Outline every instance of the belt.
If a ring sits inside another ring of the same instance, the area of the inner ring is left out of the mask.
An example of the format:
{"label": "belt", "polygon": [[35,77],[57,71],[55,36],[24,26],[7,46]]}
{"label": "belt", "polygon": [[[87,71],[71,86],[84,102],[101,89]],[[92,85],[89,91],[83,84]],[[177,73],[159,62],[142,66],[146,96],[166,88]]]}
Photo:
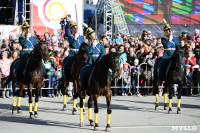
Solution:
{"label": "belt", "polygon": [[72,51],[78,52],[80,50],[78,49],[69,49]]}
{"label": "belt", "polygon": [[25,51],[33,50],[33,48],[24,48],[26,49],[22,49]]}
{"label": "belt", "polygon": [[89,55],[89,57],[99,57],[99,55]]}
{"label": "belt", "polygon": [[163,49],[166,50],[176,50],[176,48],[165,48],[167,49]]}

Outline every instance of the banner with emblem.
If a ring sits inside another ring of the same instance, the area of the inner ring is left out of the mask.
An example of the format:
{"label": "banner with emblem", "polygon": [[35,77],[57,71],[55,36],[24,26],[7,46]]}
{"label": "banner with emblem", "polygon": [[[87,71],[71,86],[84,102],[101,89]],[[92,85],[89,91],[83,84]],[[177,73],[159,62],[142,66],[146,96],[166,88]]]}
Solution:
{"label": "banner with emblem", "polygon": [[61,31],[61,27],[60,22],[61,18],[67,17],[66,16],[67,14],[71,14],[72,18],[71,17],[72,21],[76,22],[78,26],[79,32],[81,34],[83,33],[82,29],[83,15],[83,1],[81,0],[37,0],[32,0],[31,5],[31,12],[32,10],[31,17],[31,32],[34,33],[33,31],[38,31],[36,32],[40,35],[43,35],[45,31],[46,32],[50,32],[51,36],[56,29],[57,33]]}

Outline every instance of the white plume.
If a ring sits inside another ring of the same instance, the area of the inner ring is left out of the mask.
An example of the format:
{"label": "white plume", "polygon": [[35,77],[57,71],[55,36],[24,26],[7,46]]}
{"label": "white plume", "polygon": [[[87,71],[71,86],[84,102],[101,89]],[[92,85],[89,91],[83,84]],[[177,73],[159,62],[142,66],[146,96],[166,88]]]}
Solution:
{"label": "white plume", "polygon": [[26,20],[26,18],[22,15],[23,22],[27,21]]}
{"label": "white plume", "polygon": [[163,18],[163,23],[166,24],[167,24],[166,20],[164,19]]}
{"label": "white plume", "polygon": [[83,27],[88,28],[88,25],[85,23],[83,23]]}

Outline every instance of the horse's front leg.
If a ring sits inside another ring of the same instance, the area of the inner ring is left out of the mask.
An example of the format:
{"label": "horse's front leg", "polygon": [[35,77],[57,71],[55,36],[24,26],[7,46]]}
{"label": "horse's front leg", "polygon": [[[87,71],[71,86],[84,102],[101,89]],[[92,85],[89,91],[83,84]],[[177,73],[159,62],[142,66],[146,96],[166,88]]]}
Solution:
{"label": "horse's front leg", "polygon": [[95,124],[94,129],[95,131],[99,130],[98,121],[98,106],[97,102],[98,96],[97,95],[93,95],[94,103],[94,108],[95,118],[95,122],[94,120]]}
{"label": "horse's front leg", "polygon": [[67,90],[65,86],[64,86],[63,99],[63,111],[67,110],[66,109],[67,99]]}
{"label": "horse's front leg", "polygon": [[88,119],[89,121],[91,126],[94,126],[94,122],[92,118],[92,109],[93,99],[93,95],[90,94],[90,96],[88,100]]}
{"label": "horse's front leg", "polygon": [[164,87],[165,86],[163,89],[164,97],[164,110],[168,109],[167,108],[167,85],[165,83]]}
{"label": "horse's front leg", "polygon": [[39,84],[36,88],[35,102],[34,105],[34,117],[37,118],[38,118],[37,107],[38,107],[39,95],[42,84]]}
{"label": "horse's front leg", "polygon": [[106,131],[109,132],[110,130],[110,125],[111,113],[112,111],[110,107],[111,99],[111,94],[110,89],[109,89],[106,95],[104,96],[106,96],[107,108],[107,122]]}
{"label": "horse's front leg", "polygon": [[168,113],[170,114],[172,110],[172,89],[173,87],[172,86],[174,85],[170,84],[169,87],[169,108]]}
{"label": "horse's front leg", "polygon": [[20,113],[21,113],[21,107],[20,109],[21,105],[21,98],[24,88],[25,90],[25,85],[20,85],[20,90],[18,95],[17,104],[17,112]]}
{"label": "horse's front leg", "polygon": [[77,80],[76,79],[73,83],[74,92],[73,99],[73,106],[72,115],[74,115],[76,113],[77,109],[77,100],[78,94],[77,89],[78,91],[77,87],[78,88]]}
{"label": "horse's front leg", "polygon": [[30,118],[34,118],[32,111],[32,88],[33,88],[32,84],[30,84],[29,83],[28,88],[29,102],[29,108]]}
{"label": "horse's front leg", "polygon": [[15,82],[16,84],[15,80],[12,80],[12,84],[13,94],[13,103],[12,114],[16,114],[16,95],[17,97],[16,91],[16,87]]}
{"label": "horse's front leg", "polygon": [[181,97],[182,85],[179,85],[178,88],[178,95],[177,99],[178,97],[177,106],[177,114],[180,114],[181,112],[180,107]]}
{"label": "horse's front leg", "polygon": [[155,110],[157,110],[158,106],[158,98],[159,92],[158,85],[156,83],[155,90],[156,97],[155,104]]}

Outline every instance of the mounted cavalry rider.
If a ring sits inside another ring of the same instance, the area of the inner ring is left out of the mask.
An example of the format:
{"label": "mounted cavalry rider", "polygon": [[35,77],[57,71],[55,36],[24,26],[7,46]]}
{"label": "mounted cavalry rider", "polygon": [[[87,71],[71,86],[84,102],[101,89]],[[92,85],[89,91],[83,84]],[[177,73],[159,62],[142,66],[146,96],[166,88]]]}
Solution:
{"label": "mounted cavalry rider", "polygon": [[168,25],[164,19],[165,24],[163,28],[164,34],[164,35],[161,39],[162,44],[164,48],[164,53],[162,57],[158,61],[156,64],[159,62],[160,62],[158,66],[158,71],[157,71],[159,74],[159,79],[160,81],[164,81],[165,80],[166,72],[167,69],[169,65],[174,52],[175,52],[175,46],[180,46],[178,38],[174,37],[173,37],[171,28],[169,24]]}
{"label": "mounted cavalry rider", "polygon": [[[79,48],[82,42],[83,44],[84,40],[84,37],[79,35],[77,32],[78,30],[77,25],[76,23],[71,21],[68,27],[70,29],[67,31],[71,31],[71,33],[67,36],[68,38],[70,49],[69,54],[66,58],[66,60],[64,66],[65,69],[64,70],[68,73],[70,74],[67,75],[71,75],[70,73],[71,73],[73,61],[79,50]],[[69,79],[69,77],[64,77],[67,78]],[[68,84],[67,82],[69,81],[67,81],[66,84]]]}
{"label": "mounted cavalry rider", "polygon": [[[30,35],[29,31],[30,25],[25,20],[21,26],[21,28],[22,32],[20,37],[19,38],[19,43],[21,44],[22,48],[23,48],[21,53],[20,54],[20,58],[16,63],[14,67],[15,73],[17,77],[21,77],[25,68],[26,64],[26,58],[27,60],[29,56],[33,49],[37,44],[37,41],[35,37],[31,36]],[[43,63],[42,66],[42,67],[45,72],[45,67]]]}
{"label": "mounted cavalry rider", "polygon": [[84,89],[87,85],[88,81],[89,83],[89,78],[91,74],[92,71],[99,60],[105,55],[105,51],[103,43],[99,43],[96,39],[97,39],[96,34],[93,29],[89,27],[86,31],[85,35],[88,40],[87,46],[85,47],[86,53],[88,56],[89,57],[87,62],[85,66],[83,68],[80,73],[79,81],[81,85],[82,95],[84,95]]}

